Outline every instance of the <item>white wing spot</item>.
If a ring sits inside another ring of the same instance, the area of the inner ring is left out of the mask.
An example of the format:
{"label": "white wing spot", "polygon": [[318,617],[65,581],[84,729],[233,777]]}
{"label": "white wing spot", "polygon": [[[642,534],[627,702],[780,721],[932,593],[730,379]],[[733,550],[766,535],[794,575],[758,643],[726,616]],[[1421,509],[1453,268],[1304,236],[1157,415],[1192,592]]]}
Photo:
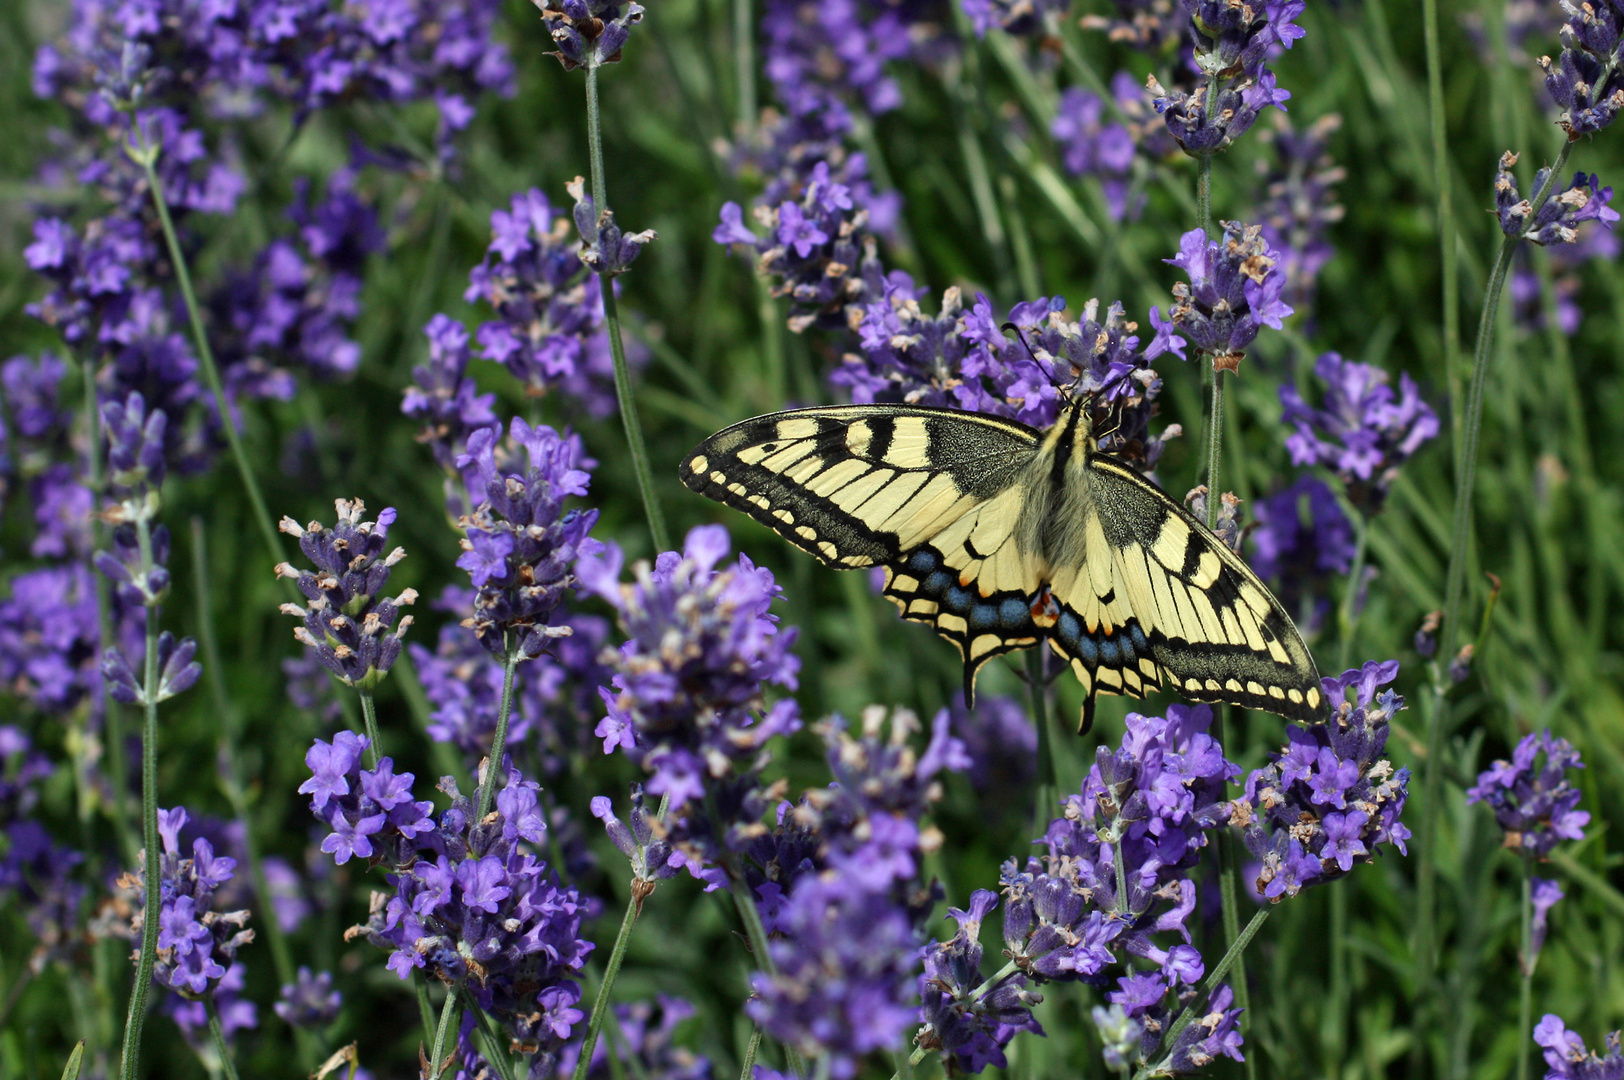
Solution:
{"label": "white wing spot", "polygon": [[1318,709],[1321,699],[1321,692],[1317,689],[1311,688],[1306,694],[1307,703],[1312,707]]}
{"label": "white wing spot", "polygon": [[816,540],[817,534],[813,528],[806,526],[801,526],[796,529],[797,534],[808,541]]}
{"label": "white wing spot", "polygon": [[917,592],[919,585],[917,578],[909,575],[896,575],[888,584],[897,591],[908,593]]}
{"label": "white wing spot", "polygon": [[963,635],[967,632],[967,623],[962,617],[948,613],[938,615],[937,626],[939,630],[954,634]]}
{"label": "white wing spot", "polygon": [[744,497],[747,493],[747,489],[740,483],[735,482],[727,484],[727,490],[732,494],[738,497]]}
{"label": "white wing spot", "polygon": [[1266,695],[1265,688],[1260,684],[1254,681],[1249,681],[1246,685],[1246,691],[1250,694],[1256,697],[1261,697]]}
{"label": "white wing spot", "polygon": [[784,509],[773,511],[773,516],[787,525],[793,525],[795,518],[791,511]]}
{"label": "white wing spot", "polygon": [[689,463],[690,470],[697,475],[701,475],[705,473],[708,467],[708,459],[703,455],[696,455]]}
{"label": "white wing spot", "polygon": [[838,554],[838,550],[835,545],[826,541],[820,541],[818,544],[819,549],[825,557],[832,560],[836,558]]}
{"label": "white wing spot", "polygon": [[1283,700],[1285,696],[1284,692],[1280,687],[1272,685],[1268,687],[1268,695],[1277,700]]}
{"label": "white wing spot", "polygon": [[1287,691],[1287,698],[1294,704],[1302,704],[1304,699],[1302,692],[1296,688],[1292,688]]}
{"label": "white wing spot", "polygon": [[848,426],[846,438],[846,446],[851,453],[860,457],[866,457],[872,437],[872,429],[866,421],[857,421]]}

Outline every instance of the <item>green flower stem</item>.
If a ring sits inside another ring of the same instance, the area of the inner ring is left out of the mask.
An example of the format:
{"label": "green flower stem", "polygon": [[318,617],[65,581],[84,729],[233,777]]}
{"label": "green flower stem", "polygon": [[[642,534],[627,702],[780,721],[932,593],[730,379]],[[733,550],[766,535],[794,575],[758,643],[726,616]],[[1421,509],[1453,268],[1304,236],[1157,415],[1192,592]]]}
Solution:
{"label": "green flower stem", "polygon": [[421,970],[411,980],[419,1012],[419,1017],[423,1030],[424,1045],[432,1045],[436,1028],[436,1019],[428,992],[428,978]]}
{"label": "green flower stem", "polygon": [[[104,447],[100,412],[96,398],[94,364],[87,359],[82,363],[83,389],[83,405],[89,445],[87,475],[91,491],[100,494],[102,489]],[[109,776],[120,778],[128,777],[123,736],[123,711],[111,697],[108,684],[103,680],[104,721],[103,736]],[[134,864],[138,850],[130,820],[126,783],[116,782],[110,785],[117,840],[126,864]],[[105,574],[94,573],[99,639],[103,644],[115,641],[111,612],[111,586]],[[96,518],[92,517],[92,534],[100,538],[103,534]]]}
{"label": "green flower stem", "polygon": [[[1240,938],[1237,906],[1239,892],[1233,839],[1227,832],[1220,835],[1215,851],[1218,870],[1223,928],[1237,974],[1235,994],[1238,1006],[1249,1013],[1249,995],[1243,955],[1235,947]],[[1213,365],[1211,372],[1211,399],[1208,433],[1206,526],[1215,533],[1221,502],[1221,467],[1224,420],[1224,371]],[[1211,155],[1203,155],[1197,159],[1196,199],[1199,224],[1205,238],[1212,237],[1211,190]],[[1213,708],[1214,720],[1213,734],[1221,747],[1224,743],[1224,707],[1220,704]],[[1248,1076],[1254,1075],[1255,1066],[1249,1057],[1247,1064]]]}
{"label": "green flower stem", "polygon": [[1422,7],[1427,77],[1434,190],[1443,280],[1442,296],[1444,337],[1443,345],[1446,382],[1452,420],[1452,445],[1459,454],[1461,429],[1459,381],[1455,358],[1459,350],[1459,291],[1456,248],[1451,202],[1447,131],[1443,88],[1437,0],[1423,0]]}
{"label": "green flower stem", "polygon": [[[1267,904],[1257,910],[1239,936],[1203,982],[1202,996],[1209,999],[1231,969],[1235,968],[1238,982],[1241,974],[1239,963],[1244,951],[1273,910],[1273,905]],[[1186,1007],[1178,1016],[1161,1041],[1162,1048],[1170,1050],[1182,1033],[1196,1017],[1194,1008]],[[1147,1062],[1135,1074],[1135,1080],[1145,1080],[1154,1075],[1165,1075],[1150,1067]]]}
{"label": "green flower stem", "polygon": [[653,890],[653,883],[634,878],[630,886],[631,892],[620,928],[615,939],[594,1003],[573,1075],[573,1080],[586,1080],[593,1054],[606,1014],[609,1010],[612,990],[618,975],[631,934],[641,911],[644,901]]}
{"label": "green flower stem", "polygon": [[505,1041],[490,1016],[473,1001],[467,990],[463,989],[459,993],[463,999],[462,1006],[472,1012],[476,1019],[475,1035],[480,1053],[496,1072],[498,1080],[514,1080],[513,1065],[505,1046]]}
{"label": "green flower stem", "polygon": [[753,1027],[752,1033],[746,1048],[740,1074],[740,1080],[753,1080],[753,1069],[762,1038],[762,1030],[758,1025]]}
{"label": "green flower stem", "polygon": [[144,169],[160,220],[168,251],[183,298],[198,355],[213,396],[230,451],[267,550],[273,563],[283,559],[277,531],[250,465],[239,434],[232,420],[230,408],[204,326],[186,260],[181,250],[161,182],[155,166],[159,148],[150,143],[138,119],[132,115],[132,127],[140,143],[139,150],[129,147],[129,153]]}
{"label": "green flower stem", "polygon": [[239,1080],[238,1075],[229,1046],[226,1041],[214,997],[212,992],[203,998],[208,1019],[209,1033],[219,1059],[221,1073],[226,1080]]}
{"label": "green flower stem", "polygon": [[753,6],[751,0],[732,0],[732,30],[737,106],[737,123],[741,133],[752,130],[757,121],[757,104],[756,99]]}
{"label": "green flower stem", "polygon": [[[654,547],[657,552],[671,550],[667,528],[655,493],[649,457],[632,389],[622,337],[612,275],[606,272],[600,275],[602,304],[613,363],[617,398],[635,474],[644,506]],[[600,214],[608,209],[602,142],[601,116],[598,88],[598,64],[592,60],[585,68],[590,179],[595,212]]]}
{"label": "green flower stem", "polygon": [[[764,972],[771,976],[777,976],[776,966],[770,954],[766,932],[753,896],[741,873],[735,873],[729,870],[729,888],[746,932],[746,936],[757,963]],[[784,1048],[786,1059],[794,1075],[801,1080],[807,1076],[806,1062],[797,1048],[786,1044]]]}
{"label": "green flower stem", "polygon": [[[1447,667],[1461,637],[1459,629],[1473,518],[1473,499],[1486,379],[1500,302],[1520,237],[1504,237],[1488,282],[1474,350],[1472,375],[1462,423],[1444,607],[1439,650],[1434,666],[1431,711],[1427,717],[1426,754],[1423,763],[1421,821],[1416,837],[1418,860],[1415,954],[1422,987],[1429,988],[1437,966],[1436,929],[1436,838],[1442,782],[1441,756],[1443,739],[1450,728]],[[1526,220],[1533,220],[1551,195],[1557,178],[1562,174],[1574,144],[1565,140],[1543,183],[1532,198]]]}
{"label": "green flower stem", "polygon": [[493,802],[497,779],[501,772],[513,702],[516,668],[522,656],[516,644],[508,648],[504,664],[502,691],[496,727],[484,776],[478,790],[476,821],[482,820],[489,812]]}
{"label": "green flower stem", "polygon": [[[220,719],[227,768],[221,784],[232,808],[233,816],[244,825],[244,843],[249,875],[260,910],[259,927],[266,937],[279,982],[284,985],[295,983],[296,974],[286,936],[276,915],[246,792],[248,771],[242,757],[242,718],[226,691],[210,598],[206,533],[201,517],[193,516],[190,521],[197,621],[204,668],[215,715]],[[310,1032],[294,1027],[300,1067],[305,1071],[315,1064],[316,1048]]]}
{"label": "green flower stem", "polygon": [[458,989],[448,986],[445,999],[435,1031],[428,1071],[431,1080],[437,1080],[444,1073],[448,1051],[448,1038],[454,1047],[455,1036],[451,1034],[454,1025],[458,996]]}
{"label": "green flower stem", "polygon": [[[158,643],[159,607],[147,607],[143,682],[144,714],[142,742],[142,817],[144,864],[144,898],[142,934],[135,977],[130,998],[121,1057],[121,1080],[132,1080],[139,1075],[139,1053],[156,952],[159,927],[159,890],[156,886],[159,864],[159,840],[157,822],[157,772],[156,759],[158,746],[157,699],[159,687]],[[143,568],[152,566],[151,524],[143,517],[136,524]]]}
{"label": "green flower stem", "polygon": [[1532,977],[1535,964],[1532,955],[1532,862],[1525,858],[1522,862],[1523,871],[1521,885],[1521,946],[1519,956],[1520,979],[1519,1016],[1517,1031],[1517,1080],[1529,1080],[1529,1056],[1527,1048],[1528,1033],[1532,1031],[1531,1015],[1532,1009]]}
{"label": "green flower stem", "polygon": [[366,757],[369,769],[377,769],[380,753],[379,735],[376,718],[376,710],[373,696],[370,690],[358,690],[361,707],[364,729],[368,742]]}

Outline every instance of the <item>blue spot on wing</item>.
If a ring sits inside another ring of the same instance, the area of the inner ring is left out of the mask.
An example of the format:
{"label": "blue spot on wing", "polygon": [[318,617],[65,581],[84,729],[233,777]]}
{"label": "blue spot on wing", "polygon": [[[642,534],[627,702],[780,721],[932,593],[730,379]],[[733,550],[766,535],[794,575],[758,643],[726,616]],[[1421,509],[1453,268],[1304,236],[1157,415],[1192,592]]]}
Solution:
{"label": "blue spot on wing", "polygon": [[999,606],[999,618],[1002,625],[1007,629],[1016,629],[1024,625],[1030,617],[1030,612],[1027,601],[1017,597],[1004,599]]}

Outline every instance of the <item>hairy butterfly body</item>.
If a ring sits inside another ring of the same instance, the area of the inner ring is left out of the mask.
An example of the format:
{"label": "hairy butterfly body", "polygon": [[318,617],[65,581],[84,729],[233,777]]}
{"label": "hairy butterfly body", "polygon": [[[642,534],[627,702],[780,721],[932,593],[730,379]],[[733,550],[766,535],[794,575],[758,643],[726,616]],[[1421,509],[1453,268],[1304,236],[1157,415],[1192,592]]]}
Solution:
{"label": "hairy butterfly body", "polygon": [[926,623],[960,649],[967,702],[980,666],[999,654],[1044,643],[1068,661],[1086,692],[1080,731],[1089,730],[1097,693],[1142,696],[1162,685],[1193,701],[1232,703],[1306,721],[1322,714],[1324,697],[1312,658],[1288,615],[1255,574],[1196,518],[1126,464],[1096,450],[1085,401],[1071,401],[1046,432],[988,414],[888,404],[801,409],[762,416],[731,426],[703,441],[680,465],[680,477],[691,489],[743,511],[834,568],[884,567],[886,594],[909,620]]}

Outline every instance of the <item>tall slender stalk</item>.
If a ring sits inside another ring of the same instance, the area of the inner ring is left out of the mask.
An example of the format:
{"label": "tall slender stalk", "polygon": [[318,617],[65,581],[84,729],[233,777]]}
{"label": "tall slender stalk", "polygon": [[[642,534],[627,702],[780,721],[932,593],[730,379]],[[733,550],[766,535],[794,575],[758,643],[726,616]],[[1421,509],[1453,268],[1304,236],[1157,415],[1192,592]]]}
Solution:
{"label": "tall slender stalk", "polygon": [[755,77],[754,32],[751,0],[732,0],[732,29],[737,105],[737,123],[741,133],[749,131],[756,122],[757,111]]}
{"label": "tall slender stalk", "polygon": [[[1422,7],[1426,61],[1434,191],[1443,279],[1442,296],[1444,337],[1443,346],[1447,390],[1453,419],[1452,445],[1458,454],[1460,447],[1459,378],[1455,361],[1459,348],[1459,293],[1456,248],[1450,190],[1447,132],[1442,81],[1442,67],[1437,0],[1423,0]],[[1457,483],[1459,474],[1457,458]]]}
{"label": "tall slender stalk", "polygon": [[484,818],[489,812],[493,802],[497,779],[501,772],[513,702],[516,667],[522,657],[516,645],[510,645],[507,651],[504,666],[502,690],[496,727],[484,777],[479,786],[478,792],[476,821]]}
{"label": "tall slender stalk", "polygon": [[[1462,422],[1444,608],[1438,659],[1434,667],[1431,707],[1427,720],[1426,753],[1423,763],[1421,824],[1417,836],[1418,866],[1415,954],[1423,985],[1429,984],[1436,970],[1436,839],[1442,772],[1440,760],[1443,738],[1450,728],[1447,667],[1462,637],[1459,630],[1473,519],[1473,498],[1487,373],[1500,301],[1521,237],[1504,237],[1490,275],[1475,342],[1472,374]],[[1527,220],[1534,220],[1566,166],[1573,144],[1565,140],[1545,179],[1531,199]]]}
{"label": "tall slender stalk", "polygon": [[180,247],[156,165],[159,148],[151,143],[137,116],[131,114],[131,125],[140,146],[127,148],[129,153],[144,169],[159,217],[167,248],[186,308],[195,346],[215,403],[231,454],[263,540],[273,563],[283,559],[277,532],[237,431],[204,325],[185,257]]}
{"label": "tall slender stalk", "polygon": [[[156,759],[158,746],[157,703],[159,688],[158,642],[159,608],[154,604],[146,609],[145,655],[143,677],[144,713],[142,743],[142,820],[144,863],[144,898],[142,935],[123,1039],[120,1077],[124,1080],[133,1080],[138,1075],[140,1046],[157,947],[160,891],[156,884],[160,866],[157,812],[157,774]],[[152,566],[152,546],[150,522],[143,516],[135,522],[143,566]]]}
{"label": "tall slender stalk", "polygon": [[228,1045],[226,1041],[214,995],[211,993],[205,996],[204,1001],[210,1035],[219,1059],[221,1073],[226,1080],[240,1080]]}
{"label": "tall slender stalk", "polygon": [[376,709],[371,691],[362,689],[359,693],[364,729],[368,742],[366,753],[368,769],[376,769],[380,755],[379,736],[376,718]]}
{"label": "tall slender stalk", "polygon": [[[134,863],[137,850],[128,818],[127,767],[123,737],[123,713],[111,696],[109,683],[103,680],[103,741],[106,749],[108,772],[112,778],[111,793],[117,840],[126,863]],[[95,392],[94,365],[87,359],[82,364],[83,404],[89,446],[87,468],[87,477],[91,491],[100,494],[102,489],[102,459],[104,452],[101,417]],[[111,586],[105,575],[97,573],[94,578],[99,640],[104,646],[113,642],[114,632],[111,611]],[[100,535],[100,529],[94,516],[92,522],[93,535]]]}
{"label": "tall slender stalk", "polygon": [[448,1042],[453,1049],[456,1037],[451,1034],[457,1009],[457,988],[447,987],[446,997],[437,1024],[428,1067],[428,1076],[433,1080],[438,1080],[449,1063],[446,1059],[448,1055]]}
{"label": "tall slender stalk", "polygon": [[1529,1057],[1527,1042],[1531,1030],[1532,996],[1532,977],[1535,964],[1532,952],[1532,926],[1533,914],[1532,891],[1532,862],[1526,858],[1522,860],[1521,905],[1521,944],[1519,958],[1520,978],[1518,1036],[1515,1042],[1517,1049],[1517,1080],[1529,1080]]}
{"label": "tall slender stalk", "polygon": [[631,934],[639,915],[648,890],[652,891],[648,884],[634,878],[631,884],[631,894],[599,987],[573,1074],[573,1080],[585,1080],[609,1005],[612,990],[618,975]]}
{"label": "tall slender stalk", "polygon": [[[613,276],[609,271],[600,273],[600,289],[613,365],[618,404],[638,485],[655,550],[664,551],[671,549],[667,528],[655,493],[648,453],[632,389],[618,315]],[[602,142],[601,117],[598,87],[598,63],[594,58],[585,67],[590,178],[594,210],[600,214],[608,209]]]}

